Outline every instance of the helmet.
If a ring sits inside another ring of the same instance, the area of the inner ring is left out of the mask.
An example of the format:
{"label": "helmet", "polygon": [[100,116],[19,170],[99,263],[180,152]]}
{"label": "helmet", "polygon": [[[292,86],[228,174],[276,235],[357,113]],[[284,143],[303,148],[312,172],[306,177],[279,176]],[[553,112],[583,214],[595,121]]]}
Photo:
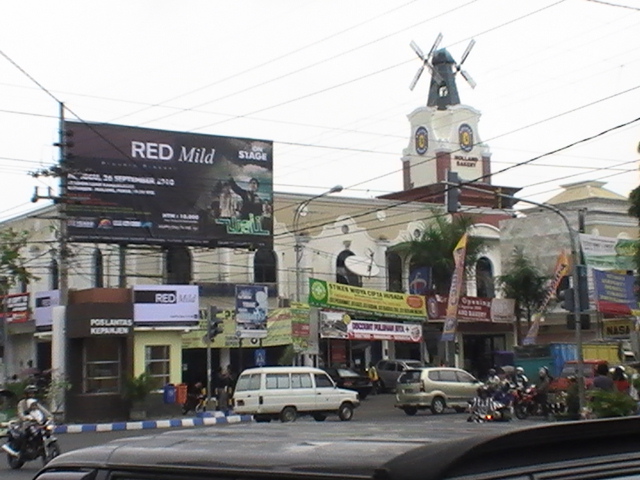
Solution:
{"label": "helmet", "polygon": [[525,372],[523,367],[519,366],[517,368],[516,366],[515,372],[518,374],[524,374]]}
{"label": "helmet", "polygon": [[488,371],[489,375],[496,375],[496,370],[494,368],[490,368]]}
{"label": "helmet", "polygon": [[538,374],[539,372],[539,376],[549,376],[549,371],[547,367],[545,366],[544,366],[540,368]]}
{"label": "helmet", "polygon": [[34,394],[34,395],[36,394],[38,389],[37,388],[35,385],[27,385],[24,389],[24,393],[25,395]]}
{"label": "helmet", "polygon": [[31,398],[27,400],[26,403],[27,410],[29,410],[34,407],[37,403],[37,400],[32,398]]}

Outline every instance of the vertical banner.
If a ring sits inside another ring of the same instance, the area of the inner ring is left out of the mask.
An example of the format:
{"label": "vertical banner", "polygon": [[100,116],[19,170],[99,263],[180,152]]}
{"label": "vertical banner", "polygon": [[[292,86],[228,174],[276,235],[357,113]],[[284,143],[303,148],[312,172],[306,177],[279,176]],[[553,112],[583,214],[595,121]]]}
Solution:
{"label": "vertical banner", "polygon": [[570,268],[570,262],[567,254],[565,250],[562,250],[557,259],[552,279],[548,287],[546,295],[538,312],[534,314],[531,326],[526,336],[523,341],[523,345],[531,345],[536,343],[536,341],[540,325],[544,318],[543,314],[550,300],[555,293],[563,277],[569,274]]}
{"label": "vertical banner", "polygon": [[453,252],[453,256],[455,265],[451,283],[446,313],[446,317],[441,338],[441,341],[453,341],[457,326],[457,314],[459,299],[462,288],[464,273],[464,262],[466,254],[466,250],[468,234],[466,232],[460,239]]}
{"label": "vertical banner", "polygon": [[257,285],[236,285],[236,336],[240,338],[265,338],[267,335],[268,292],[267,286]]}

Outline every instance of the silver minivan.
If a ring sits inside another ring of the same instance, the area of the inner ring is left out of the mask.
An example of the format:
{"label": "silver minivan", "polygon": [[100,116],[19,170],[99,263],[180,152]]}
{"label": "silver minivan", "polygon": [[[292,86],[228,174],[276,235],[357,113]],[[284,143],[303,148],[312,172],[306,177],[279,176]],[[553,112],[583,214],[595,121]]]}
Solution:
{"label": "silver minivan", "polygon": [[418,360],[406,359],[385,359],[379,361],[376,365],[376,369],[379,377],[380,385],[380,389],[383,391],[394,391],[396,388],[396,383],[399,376],[407,369],[424,367],[424,364]]}
{"label": "silver minivan", "polygon": [[463,369],[443,367],[432,367],[430,368],[410,369],[405,371],[398,380],[396,392],[396,402],[395,407],[401,409],[408,415],[415,415],[420,409],[430,409],[433,414],[443,413],[446,408],[452,408],[459,412],[465,411],[468,406],[468,402],[476,396],[478,387],[484,384]]}

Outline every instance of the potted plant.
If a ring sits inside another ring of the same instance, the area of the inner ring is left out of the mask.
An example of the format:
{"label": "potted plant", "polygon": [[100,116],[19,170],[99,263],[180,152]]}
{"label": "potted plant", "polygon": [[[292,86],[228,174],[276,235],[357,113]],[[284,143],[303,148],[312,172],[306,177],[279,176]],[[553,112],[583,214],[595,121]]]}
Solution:
{"label": "potted plant", "polygon": [[155,381],[148,373],[144,372],[139,375],[130,378],[125,381],[124,398],[129,404],[129,416],[131,420],[142,420],[146,418],[145,400],[150,392],[155,389]]}

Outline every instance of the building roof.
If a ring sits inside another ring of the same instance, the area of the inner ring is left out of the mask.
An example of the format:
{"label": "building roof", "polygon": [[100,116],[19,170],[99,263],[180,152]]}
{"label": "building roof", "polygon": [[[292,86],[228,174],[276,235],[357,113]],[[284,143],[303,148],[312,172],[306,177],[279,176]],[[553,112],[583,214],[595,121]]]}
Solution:
{"label": "building roof", "polygon": [[559,205],[589,199],[605,199],[627,201],[626,197],[603,188],[604,182],[591,180],[587,180],[563,185],[560,186],[566,190],[544,202],[553,205]]}

